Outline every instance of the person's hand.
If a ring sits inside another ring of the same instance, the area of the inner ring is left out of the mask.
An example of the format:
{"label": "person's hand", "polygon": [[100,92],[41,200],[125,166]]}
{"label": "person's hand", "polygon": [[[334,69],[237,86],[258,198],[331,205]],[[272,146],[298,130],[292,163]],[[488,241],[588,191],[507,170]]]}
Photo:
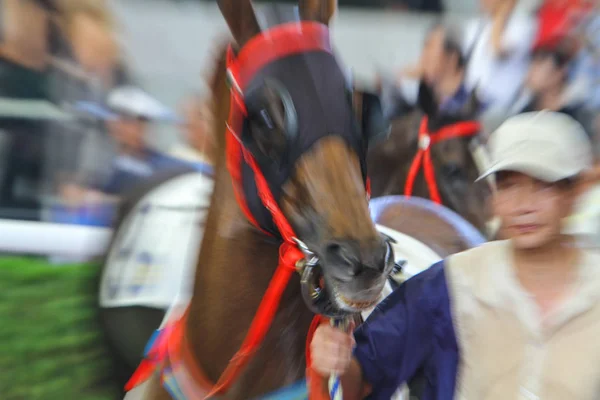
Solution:
{"label": "person's hand", "polygon": [[312,368],[325,377],[329,376],[333,374],[342,375],[347,371],[351,363],[353,349],[355,342],[352,333],[354,325],[350,326],[349,332],[345,332],[326,324],[317,327],[311,343]]}

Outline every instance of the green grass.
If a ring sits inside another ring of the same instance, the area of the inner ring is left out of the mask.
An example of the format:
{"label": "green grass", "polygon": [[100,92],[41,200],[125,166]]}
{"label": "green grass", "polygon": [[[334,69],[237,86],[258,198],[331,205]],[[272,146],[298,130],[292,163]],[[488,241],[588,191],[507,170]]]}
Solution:
{"label": "green grass", "polygon": [[97,316],[95,284],[98,272],[98,264],[52,266],[40,258],[0,258],[0,400],[114,400],[120,395],[111,374],[111,366]]}

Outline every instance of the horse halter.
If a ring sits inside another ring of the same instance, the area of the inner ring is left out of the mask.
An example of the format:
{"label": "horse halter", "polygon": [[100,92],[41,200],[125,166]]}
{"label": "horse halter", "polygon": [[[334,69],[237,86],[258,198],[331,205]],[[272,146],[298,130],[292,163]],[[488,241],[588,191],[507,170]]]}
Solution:
{"label": "horse halter", "polygon": [[[244,342],[211,392],[216,394],[225,392],[247,363],[264,338],[275,316],[282,294],[294,272],[302,273],[302,292],[308,306],[315,311],[313,302],[315,298],[310,282],[312,267],[318,264],[318,259],[297,236],[279,207],[277,200],[280,187],[289,177],[296,160],[317,140],[326,135],[340,135],[359,155],[364,181],[369,193],[366,173],[366,155],[367,145],[356,125],[336,133],[328,133],[292,144],[299,145],[288,154],[288,164],[277,169],[260,159],[257,154],[249,149],[244,137],[249,115],[246,94],[252,90],[253,81],[260,77],[260,72],[271,64],[288,57],[305,53],[321,52],[333,56],[330,41],[330,34],[327,26],[316,22],[304,21],[280,25],[262,33],[252,39],[235,55],[232,47],[228,49],[227,74],[230,85],[230,113],[228,121],[226,143],[227,165],[230,173],[237,202],[249,221],[256,227],[268,235],[281,238],[279,264],[258,309]],[[298,127],[288,119],[294,117],[286,114],[287,123],[296,128]],[[265,217],[264,210],[268,211],[269,218]],[[284,104],[290,100],[283,99]]]}
{"label": "horse halter", "polygon": [[[281,239],[278,265],[260,304],[241,347],[232,358],[217,382],[213,384],[203,377],[196,361],[189,358],[176,368],[167,367],[174,372],[186,369],[197,377],[186,380],[197,389],[192,397],[207,399],[228,391],[260,346],[274,319],[284,290],[294,272],[301,272],[303,296],[311,310],[318,312],[337,311],[323,308],[315,310],[315,301],[323,300],[323,296],[315,296],[311,282],[313,268],[320,261],[297,236],[279,207],[277,200],[282,181],[287,180],[296,160],[318,139],[333,134],[344,139],[358,154],[368,196],[369,190],[366,175],[366,154],[368,141],[363,138],[357,124],[347,121],[345,128],[338,132],[321,132],[319,137],[304,138],[287,156],[292,160],[282,168],[270,165],[248,146],[244,136],[251,110],[248,106],[252,99],[248,97],[257,78],[261,78],[261,73],[275,63],[300,54],[324,54],[334,60],[330,43],[328,26],[315,22],[303,21],[280,25],[259,34],[248,41],[236,55],[230,46],[227,55],[227,75],[230,86],[230,112],[227,124],[226,143],[227,167],[231,176],[235,196],[240,208],[253,225],[268,235]],[[189,352],[189,345],[185,344],[184,328],[187,313],[174,324],[176,328],[170,339],[168,333],[156,346],[158,360],[164,360],[165,349],[174,353],[167,356],[168,360],[184,359]],[[155,364],[142,365],[127,386],[132,387],[153,371]],[[286,129],[295,129],[292,112],[288,109],[286,113]],[[368,126],[378,127],[376,118],[369,114]],[[284,94],[286,88],[275,84],[275,89]],[[290,99],[281,99],[285,107],[290,105]],[[272,77],[267,75],[265,81]],[[267,219],[264,210],[269,214]]]}
{"label": "horse halter", "polygon": [[[253,38],[236,55],[231,47],[227,51],[227,75],[231,90],[230,110],[227,139],[227,165],[232,177],[237,201],[249,221],[264,233],[285,239],[285,234],[263,194],[269,192],[277,203],[281,195],[282,188],[292,174],[296,163],[317,141],[327,136],[340,137],[358,155],[363,179],[367,186],[366,159],[368,139],[355,121],[355,114],[348,99],[340,99],[338,110],[332,110],[337,120],[327,114],[331,111],[324,110],[319,95],[334,96],[327,92],[328,86],[318,92],[302,88],[309,85],[300,77],[295,81],[286,78],[291,74],[284,69],[304,64],[315,73],[317,68],[331,68],[333,64],[339,69],[330,45],[329,30],[325,25],[315,22],[304,21],[279,25]],[[280,163],[275,162],[254,143],[251,121],[259,120],[268,126],[273,124],[269,112],[260,101],[260,93],[265,87],[275,92],[282,104],[285,122],[285,155]],[[378,108],[370,103],[368,96],[364,96],[366,107],[370,108],[364,120],[370,129],[376,120],[369,111]],[[332,80],[346,81],[341,71],[329,70],[334,74],[339,71],[339,76],[332,76]],[[336,83],[332,83],[332,89],[338,90]],[[293,98],[302,100],[295,104]],[[298,61],[299,55],[306,58]],[[282,83],[285,78],[287,86]],[[345,95],[338,91],[339,96]]]}
{"label": "horse halter", "polygon": [[474,137],[481,130],[481,126],[479,122],[473,121],[459,122],[442,128],[435,132],[428,132],[428,126],[429,120],[427,116],[424,116],[421,121],[418,138],[418,151],[410,167],[404,191],[405,197],[411,197],[413,191],[415,180],[422,165],[424,174],[429,193],[432,201],[437,204],[442,204],[441,197],[435,176],[434,166],[431,156],[431,146],[435,144],[446,140],[463,137]]}

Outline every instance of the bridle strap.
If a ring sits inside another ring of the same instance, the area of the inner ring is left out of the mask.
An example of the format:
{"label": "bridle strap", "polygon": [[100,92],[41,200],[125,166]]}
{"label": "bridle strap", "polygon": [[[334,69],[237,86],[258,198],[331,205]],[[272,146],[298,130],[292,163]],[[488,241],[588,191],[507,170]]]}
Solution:
{"label": "bridle strap", "polygon": [[302,21],[282,24],[272,28],[249,40],[243,47],[235,59],[228,61],[228,68],[235,77],[240,89],[244,90],[247,85],[263,67],[277,60],[291,55],[315,51],[321,51],[332,53],[329,28],[325,25],[315,21]]}
{"label": "bridle strap", "polygon": [[[252,167],[255,177],[261,175],[262,181],[266,182],[259,168],[257,168],[252,156],[242,144],[241,134],[244,118],[248,116],[243,97],[243,91],[258,71],[265,66],[279,59],[296,54],[313,51],[320,51],[332,53],[329,30],[326,25],[312,21],[303,21],[284,24],[273,28],[249,40],[236,56],[231,45],[228,49],[227,58],[227,69],[231,87],[230,110],[227,127],[227,166],[231,176],[236,200],[247,219],[257,228],[267,235],[272,235],[264,229],[252,214],[245,198],[242,183],[242,165],[244,161]],[[257,182],[259,196],[262,191]],[[261,201],[268,208],[261,196]],[[278,221],[274,221],[279,229]],[[280,211],[275,212],[282,215]]]}
{"label": "bridle strap", "polygon": [[[241,347],[231,359],[225,370],[214,385],[207,383],[200,371],[199,363],[190,355],[184,354],[191,350],[184,337],[174,340],[182,340],[185,345],[172,346],[175,350],[168,358],[175,360],[184,360],[182,366],[193,373],[196,383],[209,387],[204,400],[226,392],[240,375],[260,346],[270,328],[278,308],[283,293],[299,262],[305,259],[306,255],[299,248],[294,231],[279,207],[263,174],[252,155],[242,144],[240,133],[247,114],[242,91],[259,70],[266,65],[283,57],[311,51],[322,51],[331,53],[328,27],[320,23],[309,21],[289,23],[276,27],[253,38],[243,47],[237,57],[230,46],[227,55],[227,71],[231,86],[230,95],[230,112],[227,126],[226,143],[227,167],[230,173],[236,199],[240,208],[250,222],[264,233],[268,234],[255,219],[246,202],[242,185],[242,166],[244,162],[252,169],[258,194],[263,205],[270,213],[282,239],[279,251],[279,263],[264,295]],[[368,179],[366,191],[370,193]],[[179,323],[184,325],[185,317]]]}
{"label": "bridle strap", "polygon": [[414,188],[414,184],[419,171],[422,165],[427,187],[432,201],[437,204],[442,204],[441,197],[435,175],[435,170],[431,155],[431,146],[435,144],[446,140],[463,137],[473,137],[481,130],[481,126],[479,122],[475,121],[470,121],[460,122],[444,127],[437,131],[432,133],[428,132],[428,117],[424,116],[421,121],[418,138],[419,147],[410,167],[405,187],[404,193],[406,197],[411,197]]}
{"label": "bridle strap", "polygon": [[312,51],[320,51],[331,52],[328,27],[316,22],[295,22],[276,27],[250,40],[236,58],[230,46],[227,59],[228,75],[232,81],[230,114],[228,124],[227,147],[227,165],[230,172],[237,202],[248,219],[252,224],[266,233],[251,213],[245,200],[242,184],[241,162],[246,163],[252,170],[258,194],[263,205],[270,213],[282,239],[279,254],[279,263],[260,304],[241,347],[232,358],[225,370],[205,398],[224,393],[232,386],[261,344],[270,328],[280,303],[281,297],[299,261],[304,259],[305,255],[297,246],[295,232],[280,209],[264,176],[252,154],[243,146],[240,135],[243,121],[247,114],[243,99],[243,90],[249,82],[262,67],[277,60],[292,55]]}

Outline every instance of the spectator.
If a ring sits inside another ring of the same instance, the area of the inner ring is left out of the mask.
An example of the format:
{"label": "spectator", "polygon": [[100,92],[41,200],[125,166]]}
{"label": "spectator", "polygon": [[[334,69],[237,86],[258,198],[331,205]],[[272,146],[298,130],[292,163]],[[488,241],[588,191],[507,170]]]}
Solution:
{"label": "spectator", "polygon": [[115,36],[116,24],[105,0],[63,0],[60,7],[62,19],[62,29],[68,40],[68,46],[60,50],[59,57],[68,59],[72,58],[86,75],[95,77],[101,80],[106,87],[110,87],[115,84],[117,68],[121,55],[117,40]]}
{"label": "spectator", "polygon": [[[104,104],[111,89],[115,86],[131,80],[124,66],[120,49],[116,35],[116,25],[111,12],[105,0],[57,0],[55,14],[49,36],[52,51],[50,75],[50,90],[53,101],[64,106],[74,106],[80,102]],[[75,122],[52,124],[52,134],[47,136],[45,168],[49,194],[63,193],[66,187],[78,187],[83,190],[88,184],[103,181],[110,172],[104,168],[114,155],[111,142],[103,119],[80,119]],[[68,193],[77,193],[80,191],[72,190]]]}
{"label": "spectator", "polygon": [[116,88],[109,96],[108,104],[112,111],[118,115],[109,124],[109,130],[116,143],[118,155],[113,164],[113,174],[102,190],[111,194],[118,194],[128,189],[139,181],[159,171],[183,166],[185,164],[152,149],[148,146],[146,137],[149,120],[163,120],[172,118],[169,112],[159,103],[141,90],[131,86]]}
{"label": "spectator", "polygon": [[403,70],[400,74],[399,83],[389,82],[383,82],[382,89],[382,95],[386,108],[385,113],[392,117],[398,116],[411,109],[417,107],[427,115],[431,116],[441,113],[448,115],[456,115],[462,112],[471,98],[471,92],[465,87],[465,74],[466,60],[461,47],[462,38],[461,33],[456,27],[437,24],[431,29],[426,38],[420,60],[417,66]]}
{"label": "spectator", "polygon": [[183,104],[183,113],[185,117],[185,121],[184,126],[186,134],[187,144],[183,145],[179,144],[172,149],[169,153],[173,157],[194,163],[202,163],[212,165],[214,161],[215,144],[212,129],[213,119],[210,100],[194,97],[192,97]]}
{"label": "spectator", "polygon": [[582,22],[590,10],[590,5],[588,1],[584,0],[545,0],[539,9],[537,14],[539,23],[538,24],[537,38],[534,47],[554,41],[559,40],[567,34],[573,33]]}
{"label": "spectator", "polygon": [[[48,47],[47,42],[47,36],[49,16],[47,8],[38,2],[30,1],[1,1],[0,6],[0,39],[0,59],[3,61],[0,66],[5,65],[4,60],[8,60],[13,63],[33,71],[42,71],[46,68]],[[4,85],[13,83],[8,80]]]}
{"label": "spectator", "polygon": [[533,50],[531,62],[526,80],[525,86],[528,93],[524,97],[526,104],[521,101],[517,102],[516,111],[521,112],[548,110],[560,112],[569,115],[582,124],[590,137],[594,134],[593,116],[586,106],[586,92],[570,90],[569,69],[577,51],[577,46],[572,37],[566,37],[561,40],[556,39],[546,42],[539,42]]}
{"label": "spectator", "polygon": [[483,99],[490,107],[490,113],[505,113],[510,106],[518,96],[524,80],[528,65],[530,48],[535,35],[536,25],[534,19],[526,14],[515,9],[516,0],[481,0],[484,17],[467,25],[464,46],[464,50],[468,57],[468,64],[466,81],[468,89],[479,87]]}
{"label": "spectator", "polygon": [[587,92],[587,106],[595,111],[600,111],[600,17],[597,7],[592,9],[576,31],[581,40],[582,47],[572,69],[572,79],[574,79],[578,86]]}

